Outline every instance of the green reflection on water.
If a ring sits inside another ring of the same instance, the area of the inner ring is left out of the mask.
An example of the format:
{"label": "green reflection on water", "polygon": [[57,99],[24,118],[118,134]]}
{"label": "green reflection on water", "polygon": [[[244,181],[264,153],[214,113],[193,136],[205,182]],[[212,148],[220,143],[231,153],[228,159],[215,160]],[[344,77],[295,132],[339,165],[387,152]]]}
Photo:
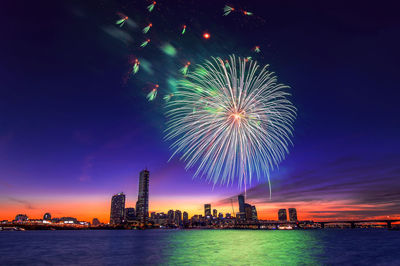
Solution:
{"label": "green reflection on water", "polygon": [[203,265],[294,265],[313,265],[318,264],[317,259],[321,256],[323,249],[321,242],[312,235],[305,231],[281,231],[239,230],[197,230],[187,231],[178,231],[170,236],[169,243],[169,247],[163,251],[168,259],[168,264],[173,265],[180,264]]}

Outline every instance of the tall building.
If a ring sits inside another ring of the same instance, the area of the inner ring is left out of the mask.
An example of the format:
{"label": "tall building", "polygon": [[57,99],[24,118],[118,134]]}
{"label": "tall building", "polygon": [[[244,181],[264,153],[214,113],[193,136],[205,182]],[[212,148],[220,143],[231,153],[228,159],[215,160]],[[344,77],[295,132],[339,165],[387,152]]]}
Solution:
{"label": "tall building", "polygon": [[173,210],[169,210],[167,214],[168,225],[169,224],[173,224],[174,220],[174,212]]}
{"label": "tall building", "polygon": [[132,221],[136,220],[136,215],[135,208],[129,207],[127,208],[125,208],[125,220],[128,222],[134,222]]}
{"label": "tall building", "polygon": [[147,224],[148,220],[148,215],[149,193],[149,172],[148,170],[144,170],[140,172],[139,181],[139,188],[138,199],[136,207],[136,215],[138,220],[142,223]]}
{"label": "tall building", "polygon": [[220,212],[218,215],[219,220],[220,219],[223,219],[223,213]]}
{"label": "tall building", "polygon": [[44,220],[48,221],[51,220],[51,214],[49,213],[45,213],[43,217],[43,221]]}
{"label": "tall building", "polygon": [[213,217],[217,217],[218,214],[217,209],[213,209]]}
{"label": "tall building", "polygon": [[295,208],[290,208],[288,209],[289,213],[289,217],[290,221],[296,221],[298,220],[297,216],[297,212]]}
{"label": "tall building", "polygon": [[189,220],[188,214],[185,210],[183,213],[183,223],[186,224],[190,221]]}
{"label": "tall building", "polygon": [[226,213],[225,216],[228,220],[229,219],[231,218],[231,214],[230,213]]}
{"label": "tall building", "polygon": [[116,225],[121,224],[124,222],[125,212],[125,202],[126,198],[124,192],[123,194],[122,192],[112,196],[111,204],[110,223]]}
{"label": "tall building", "polygon": [[238,198],[239,209],[239,213],[237,214],[237,218],[244,219],[246,218],[245,209],[245,200],[243,195],[239,195]]}
{"label": "tall building", "polygon": [[211,217],[211,204],[204,204],[204,209],[205,217],[207,218]]}
{"label": "tall building", "polygon": [[176,210],[175,213],[175,218],[174,216],[175,224],[179,226],[182,222],[182,214],[180,210]]}
{"label": "tall building", "polygon": [[257,219],[258,221],[258,216],[257,211],[255,206],[252,206],[252,220],[256,221]]}
{"label": "tall building", "polygon": [[245,219],[248,220],[252,220],[252,206],[249,204],[245,203]]}
{"label": "tall building", "polygon": [[278,220],[281,221],[287,221],[287,214],[286,209],[279,209],[278,214]]}

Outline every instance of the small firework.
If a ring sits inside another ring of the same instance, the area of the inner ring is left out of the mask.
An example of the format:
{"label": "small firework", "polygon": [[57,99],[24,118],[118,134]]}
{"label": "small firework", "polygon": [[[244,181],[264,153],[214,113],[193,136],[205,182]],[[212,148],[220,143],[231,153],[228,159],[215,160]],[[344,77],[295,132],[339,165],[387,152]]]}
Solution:
{"label": "small firework", "polygon": [[253,15],[253,13],[248,11],[243,11],[243,14],[249,16]]}
{"label": "small firework", "polygon": [[165,95],[163,98],[167,103],[174,95],[172,92],[171,94]]}
{"label": "small firework", "polygon": [[250,60],[252,60],[252,58],[253,57],[249,56],[245,58],[244,61],[247,62]]}
{"label": "small firework", "polygon": [[227,5],[225,5],[224,10],[223,8],[224,12],[223,16],[227,16],[228,15],[233,11],[234,11],[236,10],[232,7]]}
{"label": "small firework", "polygon": [[206,33],[203,33],[203,38],[205,39],[209,39],[210,38],[210,34],[208,32],[204,32]]}
{"label": "small firework", "polygon": [[140,46],[140,47],[144,47],[147,46],[150,41],[150,39],[147,39],[147,40],[143,42]]}
{"label": "small firework", "polygon": [[187,62],[184,67],[181,68],[180,71],[183,75],[187,75],[188,71],[188,68],[190,64],[190,62]]}
{"label": "small firework", "polygon": [[133,67],[133,71],[132,72],[134,76],[139,70],[140,61],[137,59],[135,59],[135,62]]}
{"label": "small firework", "polygon": [[145,27],[143,28],[142,32],[145,34],[149,31],[152,26],[152,23],[149,24]]}
{"label": "small firework", "polygon": [[128,17],[126,16],[124,16],[124,17],[120,19],[117,21],[116,20],[116,24],[120,26],[121,28],[125,23],[127,19],[128,21]]}
{"label": "small firework", "polygon": [[153,1],[155,2],[151,2],[153,3],[148,6],[147,7],[148,11],[151,12],[153,11],[155,4],[156,6],[156,1]]}
{"label": "small firework", "polygon": [[186,25],[183,25],[182,32],[181,34],[183,35],[185,33],[186,29]]}
{"label": "small firework", "polygon": [[228,68],[229,68],[229,61],[227,60],[225,60],[225,67]]}
{"label": "small firework", "polygon": [[159,86],[160,85],[155,85],[155,86],[147,95],[147,97],[148,101],[152,101],[156,98],[157,94],[157,89]]}
{"label": "small firework", "polygon": [[260,47],[259,46],[255,46],[253,49],[254,52],[259,53],[260,53]]}

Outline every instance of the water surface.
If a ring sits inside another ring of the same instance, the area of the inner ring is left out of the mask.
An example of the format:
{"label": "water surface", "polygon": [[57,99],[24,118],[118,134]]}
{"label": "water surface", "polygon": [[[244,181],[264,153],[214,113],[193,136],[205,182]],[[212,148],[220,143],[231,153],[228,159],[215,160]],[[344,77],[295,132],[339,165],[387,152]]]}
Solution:
{"label": "water surface", "polygon": [[44,231],[0,232],[0,265],[116,265],[208,265],[345,265],[400,265],[400,231],[393,231],[374,229],[351,229],[345,230],[326,229],[305,231],[299,230],[286,231],[234,230],[162,230],[130,231],[126,230],[58,231]]}

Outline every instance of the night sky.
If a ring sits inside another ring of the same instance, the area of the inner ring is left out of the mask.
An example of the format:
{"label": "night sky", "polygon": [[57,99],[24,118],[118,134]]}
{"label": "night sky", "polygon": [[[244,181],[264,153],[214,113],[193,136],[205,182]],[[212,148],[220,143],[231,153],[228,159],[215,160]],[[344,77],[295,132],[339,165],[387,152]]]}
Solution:
{"label": "night sky", "polygon": [[[228,187],[212,185],[201,179],[192,179],[194,170],[185,171],[184,164],[176,158],[168,162],[170,156],[169,143],[164,141],[165,120],[163,95],[173,91],[173,82],[179,75],[178,70],[188,61],[195,65],[212,56],[226,57],[230,55],[251,56],[261,64],[268,64],[278,76],[278,81],[290,85],[291,100],[298,109],[298,117],[295,123],[294,143],[287,158],[272,175],[272,200],[265,179],[253,183],[247,194],[249,202],[255,204],[261,218],[276,219],[278,208],[297,207],[300,219],[400,217],[400,87],[398,82],[400,70],[400,21],[397,7],[384,2],[380,3],[337,1],[330,2],[278,1],[158,1],[155,10],[150,13],[146,10],[149,1],[39,1],[4,3],[0,11],[0,137],[0,219],[12,219],[18,213],[25,213],[34,219],[50,211],[54,217],[72,216],[88,220],[97,217],[108,223],[111,195],[122,191],[127,194],[128,206],[135,206],[139,172],[145,168],[150,169],[150,211],[187,210],[190,215],[203,212],[203,203],[210,203],[220,211],[231,212],[230,199],[242,192],[236,185]],[[225,3],[254,12],[255,16],[245,16],[238,13],[222,16]],[[142,61],[140,72],[134,78],[128,74],[134,57]],[[155,84],[159,84],[159,95],[155,101],[147,102],[146,95]],[[121,28],[115,25],[119,12],[129,16],[128,23]],[[159,49],[167,43],[176,48],[177,54],[173,57]],[[146,37],[141,31],[150,21],[154,25]],[[139,44],[149,37],[152,41],[143,49],[139,49]],[[262,52],[256,55],[250,50],[257,44]],[[184,23],[188,26],[185,35],[179,34]],[[212,36],[207,41],[201,37],[205,31]]]}

